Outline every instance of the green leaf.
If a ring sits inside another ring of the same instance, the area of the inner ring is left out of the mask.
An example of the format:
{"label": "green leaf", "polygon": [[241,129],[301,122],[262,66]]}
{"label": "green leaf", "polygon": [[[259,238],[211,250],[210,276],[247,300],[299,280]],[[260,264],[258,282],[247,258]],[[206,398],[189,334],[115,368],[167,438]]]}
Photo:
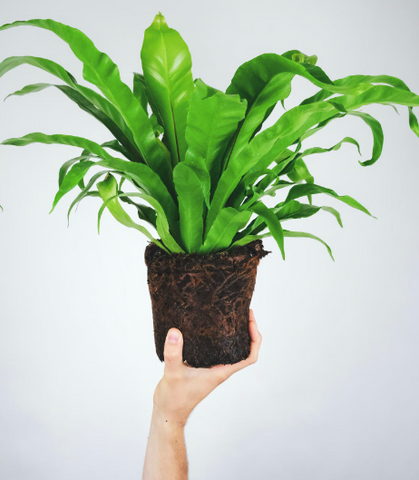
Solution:
{"label": "green leaf", "polygon": [[305,181],[308,183],[314,183],[314,179],[301,157],[296,159],[293,170],[287,174],[289,179],[296,183],[298,182]]}
{"label": "green leaf", "polygon": [[141,51],[141,60],[145,81],[154,100],[163,122],[163,127],[169,143],[173,166],[184,158],[187,147],[185,139],[186,122],[189,99],[192,94],[194,86],[191,70],[192,64],[190,53],[186,44],[176,30],[169,28],[163,15],[159,12],[150,27],[145,30],[144,40]]}
{"label": "green leaf", "polygon": [[[397,77],[386,75],[371,76],[363,75],[351,75],[334,81],[335,85],[348,86],[354,85],[360,82],[365,83],[380,83],[389,85],[398,89],[410,92],[410,90],[404,82]],[[326,99],[331,96],[331,92],[324,90],[322,90],[313,96],[304,100],[301,104],[306,104]],[[410,127],[415,134],[419,137],[419,128],[418,121],[415,115],[414,115],[412,106],[408,106],[409,116],[409,123]],[[385,105],[391,102],[379,102]],[[398,110],[392,105],[396,111]]]}
{"label": "green leaf", "polygon": [[59,173],[59,178],[58,183],[60,188],[69,168],[75,163],[91,158],[94,155],[88,154],[90,155],[82,155],[78,157],[76,157],[65,162],[61,167]]}
{"label": "green leaf", "polygon": [[319,103],[296,107],[288,111],[273,125],[259,134],[241,151],[239,155],[231,160],[227,168],[221,176],[213,197],[207,219],[207,232],[211,227],[213,222],[244,174],[265,169],[291,144],[312,126],[337,113],[336,108],[326,102]]}
{"label": "green leaf", "polygon": [[263,191],[262,189],[257,186],[253,188],[253,192],[249,199],[243,204],[239,206],[239,210],[243,210],[248,209],[252,205],[258,200],[264,196],[268,195],[275,196],[275,192],[279,189],[287,188],[295,183],[293,182],[289,182],[278,178],[273,186],[267,190]]}
{"label": "green leaf", "polygon": [[321,209],[334,215],[338,222],[341,227],[343,228],[343,226],[340,215],[338,211],[331,207],[326,206],[322,206]]}
{"label": "green leaf", "polygon": [[286,203],[282,202],[278,205],[273,208],[273,210],[279,220],[283,221],[291,219],[297,219],[310,217],[319,211],[323,210],[333,215],[336,219],[339,225],[343,228],[343,226],[339,212],[332,207],[303,204],[295,200],[290,200],[292,201]]}
{"label": "green leaf", "polygon": [[334,261],[333,255],[331,250],[327,243],[318,237],[309,233],[304,232],[294,231],[283,230],[284,236],[285,237],[289,237],[308,238],[313,239],[318,241],[324,245],[327,249],[329,254],[333,261]]}
{"label": "green leaf", "polygon": [[182,163],[191,169],[195,174],[198,177],[206,205],[209,209],[210,203],[210,199],[211,181],[209,172],[204,158],[200,157],[194,157],[193,159],[189,157],[187,152],[186,158]]}
{"label": "green leaf", "polygon": [[140,220],[143,220],[147,222],[151,225],[157,230],[157,223],[156,221],[157,215],[155,210],[145,205],[139,204],[133,201],[128,197],[121,196],[120,199],[124,202],[133,205],[137,208],[137,214]]}
{"label": "green leaf", "polygon": [[134,95],[137,99],[141,105],[144,111],[147,112],[147,107],[148,101],[145,87],[144,83],[144,79],[143,75],[138,73],[134,72],[133,91]]}
{"label": "green leaf", "polygon": [[146,228],[133,222],[129,215],[125,211],[120,204],[117,198],[117,183],[115,179],[112,175],[108,174],[105,179],[97,184],[98,189],[104,203],[103,204],[99,211],[98,218],[98,233],[100,233],[100,220],[104,209],[106,206],[115,219],[125,226],[136,229],[145,235],[153,242],[155,243],[168,253],[170,253],[167,248],[150,234]]}
{"label": "green leaf", "polygon": [[76,163],[65,176],[54,199],[51,211],[49,213],[51,214],[55,208],[60,199],[67,193],[77,186],[80,180],[85,176],[88,171],[95,163],[90,161],[83,161],[85,162]]}
{"label": "green leaf", "polygon": [[5,30],[17,26],[34,26],[51,31],[67,43],[76,56],[83,64],[83,78],[98,87],[104,95],[119,111],[132,133],[136,144],[145,160],[154,171],[158,172],[168,186],[170,184],[171,174],[167,159],[162,147],[155,137],[152,126],[147,114],[143,109],[131,90],[121,79],[119,69],[105,53],[99,51],[88,37],[78,29],[66,25],[49,19],[34,19],[25,21],[19,21],[1,26],[0,30]]}
{"label": "green leaf", "polygon": [[[163,134],[164,130],[162,126],[163,124],[163,120],[161,116],[157,105],[146,82],[143,74],[135,73],[136,81],[141,83],[144,92],[147,100],[150,105],[152,112],[153,112],[150,118],[154,127],[156,124],[160,126]],[[140,101],[144,102],[144,98]]]}
{"label": "green leaf", "polygon": [[177,216],[177,207],[172,197],[159,176],[150,168],[145,164],[130,162],[117,158],[111,156],[105,149],[95,142],[79,137],[59,134],[51,135],[35,132],[22,137],[5,140],[1,144],[22,146],[37,142],[40,143],[52,144],[56,143],[60,144],[76,146],[87,150],[101,157],[101,161],[96,162],[96,165],[110,168],[134,175],[135,180],[146,193],[154,197],[161,204],[165,211],[171,227],[175,228]]}
{"label": "green leaf", "polygon": [[370,127],[373,135],[373,147],[372,158],[363,162],[359,161],[360,164],[364,166],[371,165],[377,161],[381,154],[383,146],[384,139],[384,135],[381,124],[373,117],[369,114],[362,112],[355,111],[347,113],[351,115],[359,117]]}
{"label": "green leaf", "polygon": [[109,170],[103,170],[99,172],[98,172],[94,175],[91,178],[87,184],[78,195],[71,204],[67,214],[68,225],[69,227],[70,219],[70,215],[72,210],[77,204],[81,202],[82,199],[90,195],[93,192],[90,192],[90,188],[93,186],[97,179],[106,174],[110,173]]}
{"label": "green leaf", "polygon": [[272,235],[276,241],[281,252],[283,260],[285,260],[284,240],[284,236],[282,227],[280,222],[274,212],[261,202],[258,202],[250,207],[250,210],[255,213],[265,221]]}
{"label": "green leaf", "polygon": [[[333,93],[359,94],[372,87],[368,82],[354,82],[349,85],[335,85],[328,77],[323,70],[311,64],[317,60],[316,56],[308,57],[295,50],[291,55],[291,59],[287,58],[288,51],[284,56],[273,54],[263,54],[247,62],[239,67],[226,93],[238,93],[248,101],[248,112],[245,120],[241,126],[235,144],[231,147],[226,164],[241,152],[251,138],[256,129],[259,129],[261,124],[279,100],[283,101],[289,94],[291,90],[291,80],[296,75],[304,77],[317,86]],[[293,60],[297,54],[298,58],[311,63],[300,63]]]}
{"label": "green leaf", "polygon": [[147,165],[125,161],[117,158],[108,157],[96,163],[99,166],[110,168],[129,176],[131,180],[135,181],[136,186],[138,186],[148,195],[152,196],[161,205],[164,210],[172,230],[176,232],[177,219],[178,215],[178,208],[168,190],[163,183],[161,178],[152,170]]}
{"label": "green leaf", "polygon": [[[378,85],[357,96],[348,96],[344,95],[333,98],[333,102],[336,107],[348,112],[369,104],[385,104],[392,103],[412,107],[419,106],[419,96],[412,92],[383,85]],[[417,134],[419,133],[415,129],[415,122],[412,116],[413,114],[409,114],[409,119],[410,125],[413,131]]]}
{"label": "green leaf", "polygon": [[76,80],[71,74],[58,64],[50,60],[39,57],[25,56],[19,56],[17,57],[9,57],[0,63],[0,77],[12,69],[25,64],[31,65],[39,68],[63,80],[70,88],[62,85],[38,84],[33,86],[29,86],[11,95],[23,95],[32,91],[41,91],[43,85],[47,88],[47,86],[54,86],[58,88],[80,107],[83,110],[92,115],[106,126],[114,135],[127,149],[131,154],[133,161],[144,161],[138,148],[135,143],[133,136],[124,119],[117,109],[111,102],[95,91],[84,86],[79,85]]}
{"label": "green leaf", "polygon": [[232,136],[237,129],[239,123],[245,116],[247,102],[240,99],[239,95],[228,95],[205,84],[201,79],[197,79],[195,90],[191,96],[186,128],[186,139],[188,147],[185,158],[192,163],[198,158],[205,159],[207,168],[210,173],[212,186],[214,190],[222,169],[222,157]]}
{"label": "green leaf", "polygon": [[233,238],[237,232],[239,230],[245,226],[251,217],[251,211],[243,211],[241,212],[231,207],[228,207],[221,210],[220,214],[216,218],[206,238],[204,243],[199,252],[201,254],[213,253],[227,249],[230,245]]}
{"label": "green leaf", "polygon": [[[360,147],[357,141],[351,137],[346,137],[336,144],[329,148],[313,147],[305,150],[297,155],[298,158],[303,157],[314,154],[325,153],[332,151],[336,151],[340,149],[343,143],[348,143],[352,144],[356,146],[360,155],[361,155]],[[351,114],[356,113],[362,113],[360,112],[347,112]],[[367,115],[369,114],[364,114]]]}
{"label": "green leaf", "polygon": [[269,231],[268,233],[257,235],[248,235],[234,242],[227,250],[231,250],[236,247],[248,244],[255,240],[261,239],[272,236],[272,235]]}
{"label": "green leaf", "polygon": [[[281,202],[271,209],[281,222],[285,220],[306,218],[316,214],[318,211],[323,210],[333,215],[336,219],[341,227],[343,226],[339,212],[331,207],[303,204],[295,200],[286,203]],[[234,240],[237,240],[249,235],[254,236],[264,231],[267,227],[266,222],[264,222],[262,217],[257,217],[243,230],[237,234]]]}
{"label": "green leaf", "polygon": [[299,198],[308,194],[314,194],[323,193],[331,196],[345,203],[353,208],[357,209],[371,216],[372,216],[370,212],[358,202],[350,196],[340,196],[334,191],[330,189],[313,184],[303,184],[299,185],[296,185],[290,189],[286,199],[285,198],[284,204],[292,200]]}
{"label": "green leaf", "polygon": [[203,226],[204,204],[204,199],[200,182],[198,178],[193,171],[182,162],[177,164],[173,171],[175,187],[178,194],[180,225],[180,231],[183,244],[187,253],[193,253],[198,251],[202,244],[203,238]]}
{"label": "green leaf", "polygon": [[68,145],[82,148],[97,155],[99,157],[106,159],[112,159],[113,157],[108,154],[104,148],[95,142],[81,137],[62,134],[57,134],[49,135],[39,132],[33,132],[21,137],[7,139],[0,143],[4,145],[25,146],[33,143],[54,144]]}
{"label": "green leaf", "polygon": [[107,207],[115,218],[126,226],[131,228],[135,228],[143,233],[156,243],[156,239],[150,238],[148,231],[143,227],[133,222],[129,216],[122,208],[118,201],[118,197],[138,197],[143,199],[155,208],[157,215],[157,231],[161,237],[167,249],[163,247],[161,243],[157,240],[157,244],[166,250],[175,253],[185,253],[183,249],[178,245],[170,233],[167,219],[163,209],[156,199],[146,194],[134,192],[127,193],[125,192],[117,193],[117,183],[114,177],[109,174],[104,181],[97,184],[100,193],[104,202],[98,214],[98,232],[100,227],[100,221],[103,210]]}
{"label": "green leaf", "polygon": [[118,193],[118,197],[139,197],[145,200],[149,203],[155,208],[156,212],[156,229],[160,236],[162,240],[169,250],[173,253],[186,253],[178,244],[172,235],[171,236],[169,225],[164,211],[159,203],[152,197],[148,195],[136,192],[129,193],[123,192],[119,194]]}
{"label": "green leaf", "polygon": [[238,68],[229,86],[226,91],[226,94],[238,94],[243,99],[247,101],[247,110],[245,119],[240,125],[236,137],[227,154],[225,164],[228,165],[230,158],[234,158],[247,144],[256,130],[261,128],[262,124],[273,110],[278,101],[282,100],[288,97],[291,91],[291,84],[294,74],[283,70],[281,63],[280,56],[267,54],[257,57],[245,63]]}

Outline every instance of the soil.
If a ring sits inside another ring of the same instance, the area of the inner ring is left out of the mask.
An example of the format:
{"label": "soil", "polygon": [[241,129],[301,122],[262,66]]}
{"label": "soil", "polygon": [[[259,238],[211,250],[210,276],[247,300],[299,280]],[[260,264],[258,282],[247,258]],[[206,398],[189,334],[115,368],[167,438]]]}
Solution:
{"label": "soil", "polygon": [[174,326],[182,332],[184,341],[183,348],[183,360],[193,367],[208,367],[220,364],[233,364],[247,358],[250,353],[250,335],[248,330],[249,308],[255,285],[257,269],[260,259],[272,252],[265,251],[261,240],[257,240],[231,250],[208,255],[194,254],[168,254],[154,243],[150,243],[145,249],[145,261],[148,268],[148,283],[152,304],[154,332],[156,352],[160,360],[164,361],[164,345],[168,330]]}

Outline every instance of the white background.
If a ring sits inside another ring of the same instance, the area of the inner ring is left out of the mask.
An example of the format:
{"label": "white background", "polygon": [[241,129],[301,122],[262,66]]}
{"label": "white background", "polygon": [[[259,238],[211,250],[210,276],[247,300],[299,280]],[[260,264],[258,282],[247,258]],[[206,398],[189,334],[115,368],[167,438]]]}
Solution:
{"label": "white background", "polygon": [[[198,406],[185,427],[191,480],[273,479],[411,480],[419,478],[419,438],[418,213],[419,140],[408,127],[407,107],[400,107],[398,116],[392,108],[380,105],[362,108],[381,121],[385,134],[384,153],[375,165],[363,168],[357,161],[370,159],[372,140],[369,128],[355,117],[334,121],[304,145],[329,147],[349,134],[361,142],[362,159],[351,144],[336,152],[309,157],[307,162],[318,184],[352,196],[368,208],[376,220],[327,196],[313,196],[317,205],[331,205],[340,210],[345,228],[341,229],[330,214],[322,212],[307,220],[287,222],[283,227],[315,233],[331,245],[336,261],[332,262],[322,244],[306,239],[286,239],[286,262],[271,237],[263,242],[272,253],[261,262],[252,304],[263,338],[259,362],[229,379]],[[96,225],[100,199],[84,199],[67,228],[66,214],[76,190],[64,197],[52,214],[48,215],[58,184],[59,166],[80,152],[74,147],[35,145],[25,147],[1,146],[0,180],[0,286],[0,477],[6,480],[141,479],[154,390],[164,370],[155,353],[151,312],[143,253],[148,241],[137,232],[121,226],[106,211],[99,236]],[[239,65],[264,52],[282,53],[293,48],[319,57],[318,63],[333,80],[352,74],[389,74],[403,79],[412,91],[419,93],[417,53],[419,9],[415,1],[292,1],[175,2],[74,0],[70,2],[16,0],[1,9],[1,23],[34,18],[51,18],[82,30],[119,65],[123,80],[132,85],[132,71],[141,71],[139,56],[144,32],[160,9],[170,26],[179,31],[191,49],[194,76],[224,92]],[[112,138],[105,128],[54,88],[24,97],[13,97],[0,104],[0,140],[36,131],[80,135],[102,143]],[[0,32],[0,60],[13,55],[34,55],[58,61],[82,82],[81,65],[66,44],[49,32],[29,26]],[[38,69],[24,65],[0,78],[0,98],[30,83],[60,81]],[[297,77],[286,105],[288,109],[318,90],[307,81]],[[271,125],[283,111],[279,106],[265,126]]]}

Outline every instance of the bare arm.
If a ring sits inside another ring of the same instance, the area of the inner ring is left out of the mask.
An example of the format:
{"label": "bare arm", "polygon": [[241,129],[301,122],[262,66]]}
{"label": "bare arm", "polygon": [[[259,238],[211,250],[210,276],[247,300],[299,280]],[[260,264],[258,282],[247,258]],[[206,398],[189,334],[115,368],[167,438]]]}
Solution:
{"label": "bare arm", "polygon": [[251,353],[247,359],[232,365],[219,365],[208,368],[193,368],[183,362],[182,357],[183,338],[180,331],[174,328],[170,329],[167,336],[164,349],[165,364],[163,377],[158,384],[153,397],[153,410],[143,472],[143,480],[188,480],[188,467],[184,437],[184,430],[188,417],[195,407],[199,403],[212,391],[234,373],[256,362],[262,339],[257,327],[253,312],[250,308],[249,319],[249,330],[251,338]]}

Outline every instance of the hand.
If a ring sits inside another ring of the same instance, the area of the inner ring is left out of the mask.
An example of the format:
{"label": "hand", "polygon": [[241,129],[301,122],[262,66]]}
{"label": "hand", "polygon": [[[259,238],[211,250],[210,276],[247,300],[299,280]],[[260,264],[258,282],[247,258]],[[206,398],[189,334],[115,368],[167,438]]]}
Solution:
{"label": "hand", "polygon": [[232,365],[218,365],[207,368],[194,368],[183,362],[182,357],[183,338],[180,330],[173,328],[169,330],[164,347],[164,357],[165,363],[163,376],[156,388],[153,399],[155,413],[168,422],[183,427],[192,411],[205,397],[234,373],[257,362],[262,336],[258,330],[256,322],[252,309],[249,309],[249,331],[251,339],[251,350],[248,358]]}

